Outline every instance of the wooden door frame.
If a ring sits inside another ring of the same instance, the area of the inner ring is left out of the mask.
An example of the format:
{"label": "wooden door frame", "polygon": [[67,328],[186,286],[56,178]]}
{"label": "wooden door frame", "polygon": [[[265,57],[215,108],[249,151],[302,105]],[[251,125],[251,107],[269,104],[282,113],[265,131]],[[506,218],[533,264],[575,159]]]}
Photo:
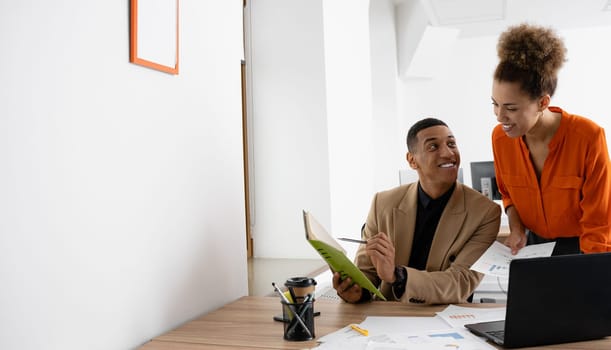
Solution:
{"label": "wooden door frame", "polygon": [[246,80],[246,64],[243,59],[241,62],[241,86],[242,108],[242,125],[243,147],[244,184],[245,204],[245,219],[247,258],[253,257],[253,241],[250,228],[250,217],[249,174],[249,163],[248,159],[249,155],[248,148],[247,107],[246,109],[247,102]]}

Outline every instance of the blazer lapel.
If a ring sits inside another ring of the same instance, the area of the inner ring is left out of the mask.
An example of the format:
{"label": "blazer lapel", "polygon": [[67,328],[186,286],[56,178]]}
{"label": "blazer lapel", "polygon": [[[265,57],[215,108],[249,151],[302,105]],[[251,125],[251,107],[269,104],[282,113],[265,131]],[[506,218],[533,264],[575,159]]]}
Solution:
{"label": "blazer lapel", "polygon": [[463,185],[458,183],[443,212],[436,230],[432,243],[429,256],[427,262],[427,270],[441,270],[443,262],[449,252],[450,248],[458,235],[466,217],[466,212]]}
{"label": "blazer lapel", "polygon": [[417,205],[418,187],[417,182],[408,187],[406,194],[397,207],[393,209],[393,232],[395,232],[394,242],[395,250],[395,264],[407,266],[410,258],[417,215]]}

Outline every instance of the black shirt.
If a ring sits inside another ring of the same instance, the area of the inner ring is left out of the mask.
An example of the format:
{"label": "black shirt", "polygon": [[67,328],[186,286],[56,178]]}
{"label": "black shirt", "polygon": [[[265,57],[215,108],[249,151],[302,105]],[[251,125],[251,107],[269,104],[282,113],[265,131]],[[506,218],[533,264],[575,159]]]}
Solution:
{"label": "black shirt", "polygon": [[456,183],[445,193],[435,200],[425,193],[419,182],[418,184],[418,201],[417,216],[410,258],[408,266],[420,270],[425,270],[426,264],[429,254],[433,238],[441,216],[456,186]]}

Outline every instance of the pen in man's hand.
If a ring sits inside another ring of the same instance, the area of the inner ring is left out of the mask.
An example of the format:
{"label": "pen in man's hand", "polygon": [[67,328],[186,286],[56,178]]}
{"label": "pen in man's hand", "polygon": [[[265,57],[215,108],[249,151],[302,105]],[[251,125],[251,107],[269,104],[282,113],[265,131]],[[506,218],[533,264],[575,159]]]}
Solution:
{"label": "pen in man's hand", "polygon": [[347,238],[345,238],[341,237],[343,238],[338,238],[338,239],[343,241],[355,243],[366,244],[367,242],[366,240],[362,240]]}

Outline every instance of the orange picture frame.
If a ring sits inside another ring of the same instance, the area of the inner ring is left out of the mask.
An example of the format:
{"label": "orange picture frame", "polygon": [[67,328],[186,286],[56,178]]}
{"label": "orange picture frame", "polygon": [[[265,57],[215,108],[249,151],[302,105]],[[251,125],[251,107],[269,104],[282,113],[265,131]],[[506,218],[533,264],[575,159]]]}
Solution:
{"label": "orange picture frame", "polygon": [[179,70],[179,0],[130,0],[130,62],[150,68],[171,74],[178,74]]}

